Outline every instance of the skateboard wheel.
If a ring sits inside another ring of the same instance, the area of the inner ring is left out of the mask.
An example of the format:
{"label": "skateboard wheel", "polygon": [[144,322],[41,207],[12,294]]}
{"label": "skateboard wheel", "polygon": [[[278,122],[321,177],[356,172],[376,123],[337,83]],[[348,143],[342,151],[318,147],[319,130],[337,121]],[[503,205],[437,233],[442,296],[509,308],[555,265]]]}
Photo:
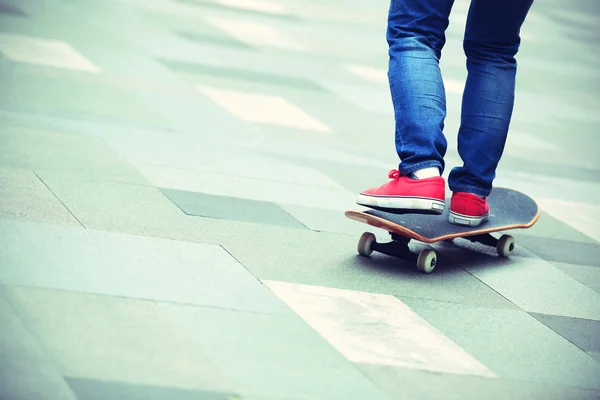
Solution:
{"label": "skateboard wheel", "polygon": [[422,272],[427,274],[432,272],[435,268],[437,261],[437,256],[434,250],[430,249],[423,249],[419,254],[417,261],[417,269]]}
{"label": "skateboard wheel", "polygon": [[357,246],[357,250],[360,255],[366,256],[370,256],[373,252],[372,245],[376,240],[375,235],[369,232],[366,232],[361,235]]}
{"label": "skateboard wheel", "polygon": [[513,237],[509,235],[502,235],[499,239],[496,247],[498,255],[502,257],[508,257],[510,254],[514,249],[514,242],[515,242]]}

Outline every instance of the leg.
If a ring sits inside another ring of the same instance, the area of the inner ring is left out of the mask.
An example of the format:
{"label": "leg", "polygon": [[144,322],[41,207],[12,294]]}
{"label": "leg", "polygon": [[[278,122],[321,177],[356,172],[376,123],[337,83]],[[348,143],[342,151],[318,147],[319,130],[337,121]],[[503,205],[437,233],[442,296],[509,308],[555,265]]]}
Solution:
{"label": "leg", "polygon": [[429,167],[438,167],[441,175],[444,168],[444,157],[447,145],[443,130],[446,108],[445,92],[439,65],[439,61],[445,40],[445,33],[453,0],[392,0],[388,18],[387,39],[389,46],[389,67],[388,74],[396,121],[395,139],[397,152],[401,161],[399,170],[402,174],[407,175],[417,170]]}
{"label": "leg", "polygon": [[358,194],[356,203],[368,207],[441,214],[445,208],[445,179],[440,176],[444,169],[444,160],[447,144],[443,129],[446,112],[445,92],[438,61],[445,41],[445,33],[453,0],[391,0],[388,20],[387,39],[389,46],[389,67],[388,74],[396,121],[395,137],[396,149],[401,161],[398,170],[391,170],[388,176],[392,180],[379,187],[368,189]]}
{"label": "leg", "polygon": [[463,97],[461,123],[458,138],[458,151],[464,166],[455,168],[451,171],[448,182],[452,192],[466,192],[487,197],[491,191],[496,169],[503,153],[513,109],[517,64],[515,59],[520,43],[519,31],[534,0],[472,0],[467,21],[464,43],[464,50],[467,57],[468,76]]}

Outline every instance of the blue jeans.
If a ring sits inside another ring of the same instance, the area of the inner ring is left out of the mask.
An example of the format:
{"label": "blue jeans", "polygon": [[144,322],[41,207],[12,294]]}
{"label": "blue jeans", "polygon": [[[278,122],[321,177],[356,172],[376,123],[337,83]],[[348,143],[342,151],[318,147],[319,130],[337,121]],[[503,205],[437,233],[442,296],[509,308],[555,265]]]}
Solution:
{"label": "blue jeans", "polygon": [[[503,153],[513,109],[517,63],[515,58],[520,42],[519,31],[534,0],[471,0],[463,43],[468,74],[462,101],[461,122],[458,137],[458,149],[463,165],[452,169],[448,181],[450,190],[468,192],[487,197],[491,191],[497,166]],[[391,0],[388,20],[387,39],[389,46],[389,66],[388,75],[394,108],[396,124],[395,138],[397,152],[401,160],[399,168],[404,175],[422,168],[436,166],[442,174],[445,168],[444,157],[448,145],[443,132],[446,109],[445,92],[439,64],[453,0]]]}

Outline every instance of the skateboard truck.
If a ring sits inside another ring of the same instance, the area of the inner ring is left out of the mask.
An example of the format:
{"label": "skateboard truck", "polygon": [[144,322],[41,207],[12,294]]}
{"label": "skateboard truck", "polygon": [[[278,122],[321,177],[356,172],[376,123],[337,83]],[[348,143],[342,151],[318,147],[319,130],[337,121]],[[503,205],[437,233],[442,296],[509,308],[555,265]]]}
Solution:
{"label": "skateboard truck", "polygon": [[[390,231],[392,242],[380,243],[376,241],[375,235],[369,232],[365,232],[361,236],[358,243],[357,248],[358,253],[363,256],[370,256],[373,251],[414,262],[416,262],[418,270],[425,273],[430,273],[435,269],[437,262],[437,253],[431,248],[421,250],[418,254],[409,249],[408,244],[412,239]],[[502,257],[508,257],[514,249],[514,238],[509,235],[502,235],[498,240],[489,233],[465,236],[462,237],[470,241],[479,243],[496,248],[498,255]],[[452,241],[452,239],[447,239],[447,241]]]}
{"label": "skateboard truck", "polygon": [[408,246],[411,239],[395,233],[390,232],[392,242],[382,243],[377,242],[375,235],[369,232],[366,232],[361,235],[357,246],[357,250],[360,255],[369,256],[373,251],[414,262],[416,262],[418,270],[425,273],[430,273],[434,270],[437,263],[437,255],[433,249],[423,249],[417,254],[411,251]]}

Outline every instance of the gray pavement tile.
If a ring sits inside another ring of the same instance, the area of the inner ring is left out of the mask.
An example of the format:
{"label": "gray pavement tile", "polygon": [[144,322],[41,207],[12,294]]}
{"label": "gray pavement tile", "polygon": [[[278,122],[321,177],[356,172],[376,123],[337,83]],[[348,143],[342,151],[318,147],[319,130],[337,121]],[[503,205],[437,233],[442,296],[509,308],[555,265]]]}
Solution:
{"label": "gray pavement tile", "polygon": [[526,193],[533,198],[543,200],[552,199],[553,201],[570,202],[577,204],[585,201],[585,199],[594,199],[600,196],[600,186],[599,184],[581,180],[568,179],[528,173],[527,171],[516,172],[505,170],[502,174],[498,173],[493,185],[500,187],[508,187]]}
{"label": "gray pavement tile", "polygon": [[580,348],[585,351],[600,352],[600,321],[543,314],[535,313],[529,313],[535,318]]}
{"label": "gray pavement tile", "polygon": [[82,177],[113,180],[125,182],[146,183],[147,181],[133,166],[102,139],[80,133],[69,133],[41,128],[4,125],[0,135],[0,146],[3,150],[0,154],[0,166],[57,172]]}
{"label": "gray pavement tile", "polygon": [[[201,348],[194,343],[193,334],[179,329],[155,302],[78,293],[19,287],[8,287],[7,294],[16,311],[29,329],[56,363],[63,375],[72,378],[85,378],[104,381],[115,381],[137,385],[151,385],[185,389],[228,391],[229,385],[219,369],[208,358]],[[78,387],[71,388],[78,394]]]}
{"label": "gray pavement tile", "polygon": [[533,160],[526,154],[522,155],[528,159],[508,155],[502,157],[502,169],[516,172],[525,171],[532,174],[559,178],[564,179],[570,179],[578,181],[591,182],[596,184],[600,182],[600,176],[597,169],[564,165],[554,162],[548,162],[548,154],[545,155],[545,161]]}
{"label": "gray pavement tile", "polygon": [[[413,263],[390,257],[376,254],[367,259],[360,256],[356,253],[358,238],[353,236],[284,228],[248,223],[212,220],[206,219],[203,224],[217,241],[241,263],[260,279],[290,282],[396,295],[402,295],[505,308],[515,308],[515,306],[493,290],[454,264],[427,276],[419,272]],[[415,250],[421,248],[415,245]]]}
{"label": "gray pavement tile", "polygon": [[[559,245],[559,241],[567,243],[575,243],[576,246],[581,245],[592,248],[584,245],[600,245],[595,240],[550,214],[542,209],[538,220],[535,225],[528,229],[513,231],[520,236],[530,236],[534,237],[525,239],[536,248],[546,249],[552,251],[549,249],[558,247],[562,249],[563,245]],[[565,252],[572,256],[577,256],[580,252],[575,251]]]}
{"label": "gray pavement tile", "polygon": [[385,389],[389,396],[394,399],[419,400],[439,399],[452,400],[472,400],[481,399],[498,400],[511,399],[518,400],[541,399],[553,399],[557,400],[570,399],[597,399],[600,395],[600,391],[574,388],[553,383],[547,383],[543,384],[513,380],[449,374],[442,374],[425,371],[364,364],[359,364],[359,368],[374,382],[379,386]]}
{"label": "gray pavement tile", "polygon": [[501,378],[595,389],[600,389],[600,364],[580,349],[523,311],[494,309],[404,297],[399,298],[422,317],[489,368]]}
{"label": "gray pavement tile", "polygon": [[53,226],[41,224],[0,219],[0,231],[2,235],[0,242],[0,283],[29,286],[183,303],[270,313],[288,313],[287,308],[250,273],[222,248],[218,246],[145,237],[141,236]]}
{"label": "gray pavement tile", "polygon": [[167,126],[166,122],[155,112],[146,106],[131,92],[115,86],[78,82],[72,79],[63,79],[42,77],[32,74],[19,73],[17,68],[10,71],[11,78],[3,81],[0,105],[5,105],[15,109],[36,112],[73,116],[87,116],[88,118],[102,121],[106,119],[126,122],[143,126]]}
{"label": "gray pavement tile", "polygon": [[387,168],[383,166],[375,166],[359,165],[353,164],[351,160],[344,162],[340,159],[338,162],[316,159],[309,159],[291,156],[288,155],[279,157],[274,155],[273,157],[284,159],[289,163],[306,166],[319,171],[328,176],[333,180],[352,193],[356,194],[363,190],[380,185],[388,181],[388,171],[398,167],[398,161],[393,159],[394,153],[391,153],[389,166]]}
{"label": "gray pavement tile", "polygon": [[559,269],[574,279],[590,288],[600,294],[600,268],[591,266],[562,263],[553,262],[552,264]]}
{"label": "gray pavement tile", "polygon": [[267,73],[263,72],[224,66],[212,65],[171,60],[159,60],[158,60],[173,71],[196,75],[201,75],[236,80],[252,82],[256,84],[277,85],[287,87],[300,88],[298,89],[313,91],[327,91],[323,87],[314,81],[304,78],[284,75],[281,73]]}
{"label": "gray pavement tile", "polygon": [[76,400],[76,396],[72,392],[52,359],[48,355],[43,348],[14,311],[13,307],[7,299],[5,286],[0,285],[0,398],[10,400]]}
{"label": "gray pavement tile", "polygon": [[139,400],[236,400],[243,400],[234,393],[213,392],[194,390],[188,390],[172,388],[161,386],[139,385],[117,382],[109,382],[102,380],[80,379],[67,378],[70,388],[77,394],[78,400],[99,400],[116,399]]}
{"label": "gray pavement tile", "polygon": [[585,285],[577,281],[554,266],[550,262],[537,258],[520,246],[509,259],[498,257],[494,248],[489,247],[486,251],[475,250],[475,247],[485,249],[482,245],[470,244],[463,240],[460,246],[444,246],[442,256],[450,260],[444,261],[441,256],[438,266],[457,263],[475,278],[522,309],[531,312],[575,317],[600,320],[600,295]]}
{"label": "gray pavement tile", "polygon": [[599,362],[600,362],[600,352],[587,352],[587,354],[588,354],[594,358]]}
{"label": "gray pavement tile", "polygon": [[[245,43],[235,39],[226,35],[220,35],[203,33],[183,31],[179,31],[178,34],[182,37],[193,42],[205,43],[209,43],[218,46],[228,46],[240,49],[252,49],[252,47]],[[181,63],[177,61],[162,60],[163,63],[173,68]],[[185,65],[189,65],[191,64],[183,63]]]}
{"label": "gray pavement tile", "polygon": [[192,192],[176,190],[161,189],[164,194],[184,212],[189,215],[206,217],[229,220],[242,221],[303,229],[307,229],[301,222],[283,208],[276,204],[268,202],[231,197],[210,195],[205,193]]}
{"label": "gray pavement tile", "polygon": [[13,4],[11,4],[4,1],[0,2],[0,14],[11,16],[26,17],[27,15],[25,12],[18,7]]}
{"label": "gray pavement tile", "polygon": [[273,13],[254,9],[251,7],[230,6],[226,3],[219,3],[203,0],[176,0],[177,2],[204,10],[204,9],[213,10],[220,10],[243,15],[256,15],[270,18],[288,20],[298,20],[297,16],[283,13]]}
{"label": "gray pavement tile", "polygon": [[[513,235],[518,244],[537,256],[547,261],[577,265],[600,267],[600,244],[597,242],[593,243],[589,243],[589,238],[584,242],[578,241],[574,241],[567,239],[542,237],[523,234],[519,230],[519,234]],[[553,231],[545,231],[549,234]],[[566,233],[571,230],[565,229]]]}
{"label": "gray pavement tile", "polygon": [[75,226],[82,226],[77,220],[61,202],[36,175],[32,170],[23,169],[0,167],[0,215],[4,217],[11,217],[25,220],[47,222],[52,222],[60,225]]}
{"label": "gray pavement tile", "polygon": [[162,311],[179,323],[178,329],[183,330],[195,338],[211,360],[226,376],[236,390],[243,398],[261,395],[268,395],[276,398],[299,397],[322,400],[334,398],[353,399],[384,399],[382,392],[366,378],[350,363],[296,315],[281,316],[239,312],[201,307],[195,307],[161,304]]}
{"label": "gray pavement tile", "polygon": [[311,186],[288,181],[259,179],[252,177],[194,170],[163,166],[143,165],[141,164],[137,166],[155,186],[163,188],[203,193],[219,196],[239,198],[279,204],[287,204],[341,210],[353,202],[354,198],[347,191],[334,187]]}
{"label": "gray pavement tile", "polygon": [[37,172],[44,182],[79,221],[87,228],[193,242],[216,244],[208,232],[190,217],[186,215],[164,195],[161,191],[154,187],[116,182],[87,180],[41,171]]}

